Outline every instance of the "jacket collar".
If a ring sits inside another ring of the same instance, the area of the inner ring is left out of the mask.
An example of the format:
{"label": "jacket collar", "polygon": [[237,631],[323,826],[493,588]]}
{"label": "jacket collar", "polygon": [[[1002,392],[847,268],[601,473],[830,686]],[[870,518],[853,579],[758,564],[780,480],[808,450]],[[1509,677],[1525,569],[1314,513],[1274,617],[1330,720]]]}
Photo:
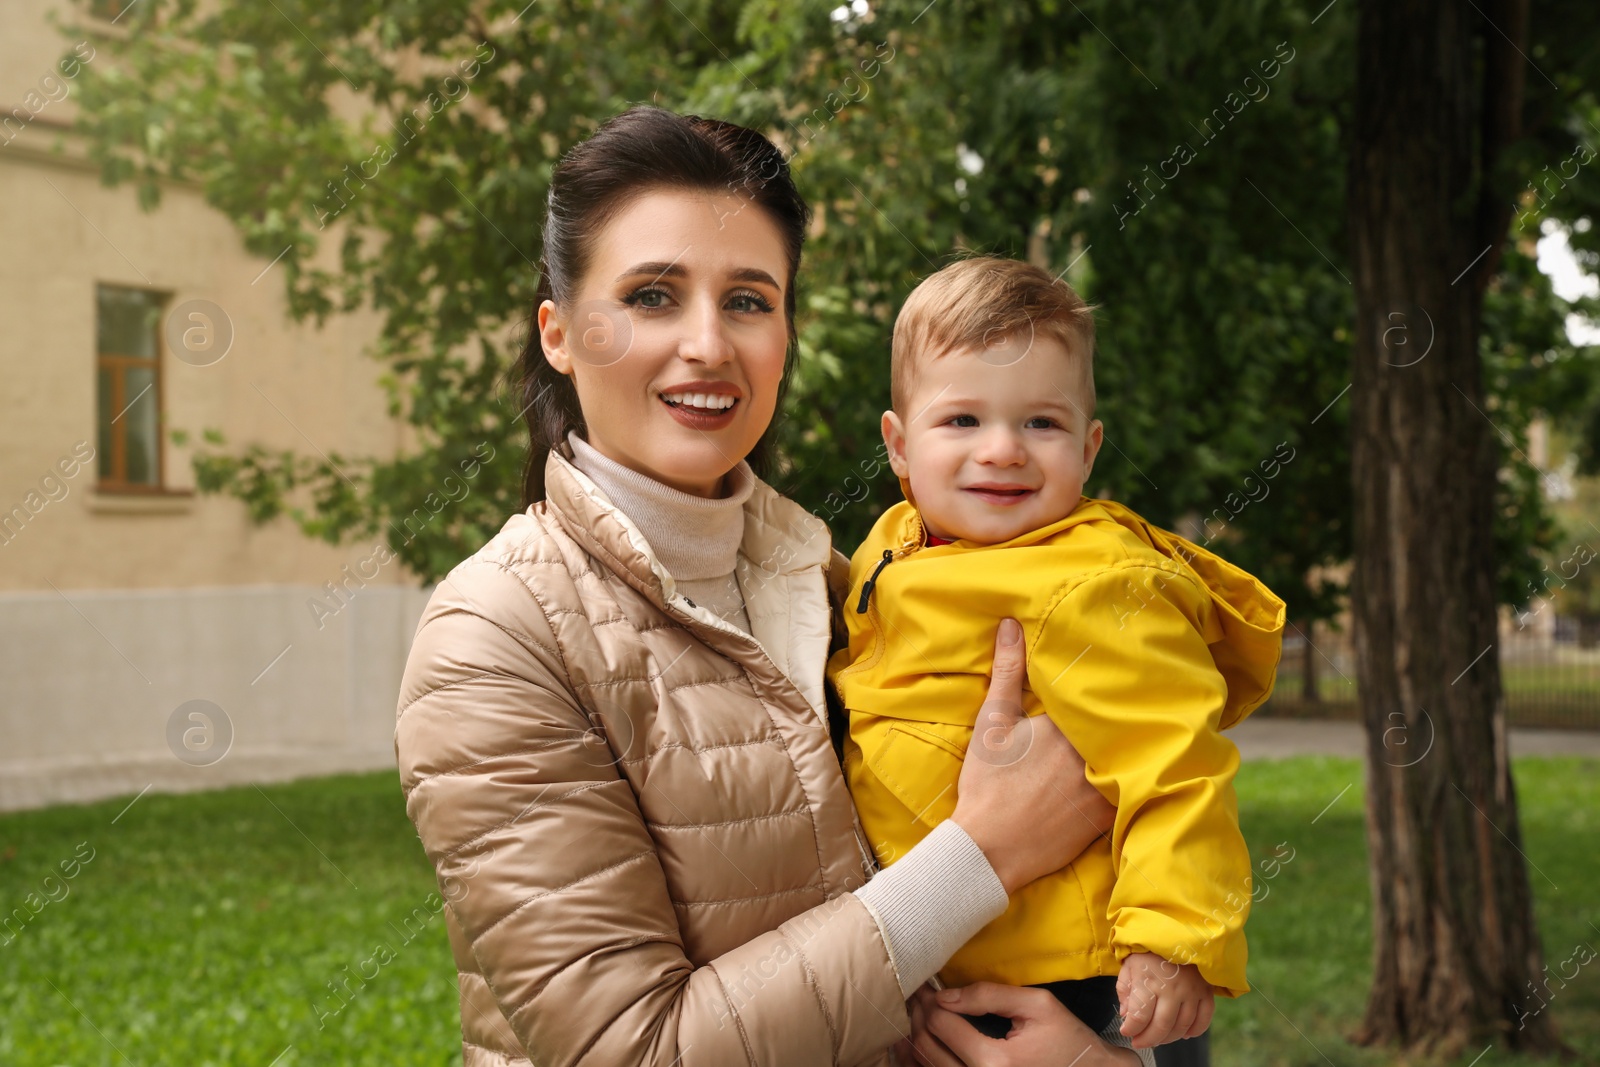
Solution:
{"label": "jacket collar", "polygon": [[[545,464],[546,499],[551,511],[568,533],[590,553],[604,560],[613,572],[663,608],[676,596],[676,584],[633,521],[606,498],[598,486],[556,448],[551,448]],[[820,566],[826,574],[831,560],[831,534],[824,522],[758,478],[744,506],[744,532],[739,551],[761,577],[776,578]]]}
{"label": "jacket collar", "polygon": [[[1120,526],[1191,578],[1208,594],[1214,609],[1215,630],[1206,635],[1217,666],[1228,683],[1228,701],[1220,716],[1222,729],[1236,724],[1267,699],[1274,683],[1287,605],[1256,577],[1186,538],[1151,524],[1117,501],[1083,496],[1073,511],[1055,522],[994,545],[978,545],[962,540],[929,550],[929,560],[971,554],[966,569],[958,573],[982,582],[990,572],[973,569],[973,562],[993,550],[1048,544],[1068,529],[1080,525]],[[903,550],[925,546],[925,529],[905,479],[900,479],[907,499],[881,516],[882,536]]]}

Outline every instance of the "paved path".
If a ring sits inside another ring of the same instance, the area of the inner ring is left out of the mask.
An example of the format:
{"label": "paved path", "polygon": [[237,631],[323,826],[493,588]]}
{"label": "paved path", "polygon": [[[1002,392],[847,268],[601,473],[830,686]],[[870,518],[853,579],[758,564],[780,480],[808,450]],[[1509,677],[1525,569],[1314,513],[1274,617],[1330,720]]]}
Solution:
{"label": "paved path", "polygon": [[[1238,744],[1243,760],[1272,759],[1306,755],[1330,755],[1361,758],[1365,751],[1364,727],[1353,722],[1280,719],[1253,717],[1224,734]],[[1600,759],[1600,732],[1538,729],[1512,729],[1510,745],[1512,756],[1572,756]]]}

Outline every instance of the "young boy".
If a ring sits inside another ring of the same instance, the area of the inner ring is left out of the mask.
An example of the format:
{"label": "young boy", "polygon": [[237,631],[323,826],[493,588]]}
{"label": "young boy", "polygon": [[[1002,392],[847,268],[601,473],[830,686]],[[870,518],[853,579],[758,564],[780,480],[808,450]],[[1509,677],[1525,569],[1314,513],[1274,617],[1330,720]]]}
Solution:
{"label": "young boy", "polygon": [[[1048,714],[1084,756],[1089,781],[1118,808],[1113,830],[1061,871],[1030,884],[939,973],[947,985],[985,980],[1047,987],[1095,1030],[1123,1034],[1140,1050],[1205,1030],[1218,992],[1231,998],[1247,991],[1243,926],[1251,894],[1250,859],[1239,828],[1233,784],[1238,749],[1219,734],[1258,707],[1270,693],[1281,648],[1284,604],[1256,579],[1177,535],[1151,526],[1122,505],[1081,495],[1104,436],[1094,410],[1091,311],[1070,287],[1026,263],[980,257],[957,262],[926,279],[908,299],[893,330],[892,409],[882,415],[882,435],[906,500],[886,510],[852,560],[847,646],[831,656],[827,673],[850,717],[844,767],[865,829],[881,863],[891,863],[954,811],[958,776],[987,686],[995,627],[1007,615],[1022,622],[1028,667],[1023,712]],[[984,759],[1011,760],[1017,753],[979,749]]]}

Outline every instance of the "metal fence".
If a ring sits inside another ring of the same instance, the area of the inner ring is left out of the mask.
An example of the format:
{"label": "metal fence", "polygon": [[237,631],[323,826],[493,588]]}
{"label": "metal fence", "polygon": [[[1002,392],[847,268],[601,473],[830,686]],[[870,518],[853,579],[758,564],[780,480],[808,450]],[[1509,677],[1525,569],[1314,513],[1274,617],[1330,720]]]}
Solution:
{"label": "metal fence", "polygon": [[[1576,620],[1560,618],[1542,633],[1519,631],[1514,625],[1503,628],[1500,640],[1490,654],[1499,654],[1510,725],[1519,726],[1600,730],[1600,647],[1580,647]],[[1319,624],[1310,635],[1311,647],[1307,649],[1305,634],[1287,629],[1274,695],[1256,714],[1280,717],[1358,720],[1361,716],[1356,690],[1354,652],[1348,631]],[[1307,689],[1308,672],[1313,684]]]}

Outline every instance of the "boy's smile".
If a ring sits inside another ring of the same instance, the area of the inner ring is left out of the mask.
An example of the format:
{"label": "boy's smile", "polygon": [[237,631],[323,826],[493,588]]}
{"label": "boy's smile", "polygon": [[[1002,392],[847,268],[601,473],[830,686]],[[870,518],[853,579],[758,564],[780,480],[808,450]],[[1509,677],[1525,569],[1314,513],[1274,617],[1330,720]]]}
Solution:
{"label": "boy's smile", "polygon": [[985,502],[1001,506],[1012,506],[1020,503],[1033,493],[1037,491],[1037,487],[1022,486],[1011,483],[985,482],[963,487],[966,491],[974,494]]}
{"label": "boy's smile", "polygon": [[1064,518],[1077,506],[1102,440],[1102,427],[1083,410],[1083,379],[1076,359],[1058,340],[1041,332],[1012,337],[982,351],[957,351],[935,359],[921,358],[906,422],[894,411],[885,412],[881,423],[892,469],[910,482],[911,493],[930,534],[994,545]]}

